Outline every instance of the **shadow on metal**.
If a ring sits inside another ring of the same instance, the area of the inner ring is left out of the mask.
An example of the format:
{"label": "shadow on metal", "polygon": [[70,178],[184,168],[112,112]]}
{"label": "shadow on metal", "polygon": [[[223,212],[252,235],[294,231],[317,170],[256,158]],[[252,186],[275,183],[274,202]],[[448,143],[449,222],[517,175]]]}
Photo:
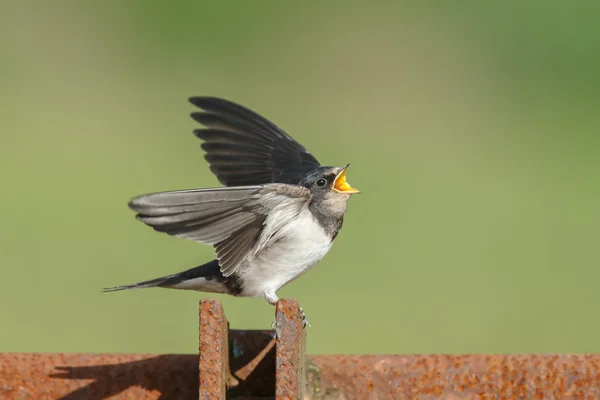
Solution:
{"label": "shadow on metal", "polygon": [[[89,366],[57,366],[58,373],[49,375],[53,378],[67,380],[92,381],[84,386],[58,398],[62,400],[101,400],[127,391],[127,395],[122,398],[197,399],[198,371],[198,356],[161,355],[130,362]],[[91,360],[81,359],[66,359],[72,364],[89,362]],[[149,393],[160,394],[158,397]],[[31,398],[40,398],[33,395]]]}

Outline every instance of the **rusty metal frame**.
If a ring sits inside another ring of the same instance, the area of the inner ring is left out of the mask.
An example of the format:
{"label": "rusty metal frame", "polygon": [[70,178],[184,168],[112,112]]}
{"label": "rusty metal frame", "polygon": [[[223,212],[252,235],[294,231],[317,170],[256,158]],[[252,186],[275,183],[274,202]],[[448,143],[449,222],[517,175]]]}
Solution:
{"label": "rusty metal frame", "polygon": [[278,301],[276,309],[276,330],[230,330],[221,303],[216,300],[201,300],[199,314],[199,355],[102,354],[0,353],[0,399],[141,399],[401,399],[600,399],[600,355],[477,355],[305,356],[305,334],[297,301],[287,299]]}

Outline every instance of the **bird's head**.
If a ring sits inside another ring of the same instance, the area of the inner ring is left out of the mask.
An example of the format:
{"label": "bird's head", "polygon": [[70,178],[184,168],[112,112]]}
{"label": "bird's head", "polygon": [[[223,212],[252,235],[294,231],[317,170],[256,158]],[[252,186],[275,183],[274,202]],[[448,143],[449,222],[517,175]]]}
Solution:
{"label": "bird's head", "polygon": [[352,187],[346,180],[346,172],[350,164],[348,164],[343,167],[320,167],[312,171],[300,181],[300,185],[307,187],[311,192],[313,196],[313,203],[323,212],[327,214],[343,214],[346,209],[346,204],[351,195],[360,193],[360,191]]}

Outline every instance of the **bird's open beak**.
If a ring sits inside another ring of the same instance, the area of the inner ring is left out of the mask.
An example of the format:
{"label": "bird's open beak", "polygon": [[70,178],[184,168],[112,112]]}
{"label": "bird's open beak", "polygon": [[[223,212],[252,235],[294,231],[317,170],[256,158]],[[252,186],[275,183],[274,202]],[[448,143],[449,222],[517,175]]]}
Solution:
{"label": "bird's open beak", "polygon": [[340,193],[351,194],[356,194],[361,192],[356,189],[351,187],[349,183],[346,180],[346,171],[350,164],[347,164],[337,175],[334,182],[333,186],[333,190]]}

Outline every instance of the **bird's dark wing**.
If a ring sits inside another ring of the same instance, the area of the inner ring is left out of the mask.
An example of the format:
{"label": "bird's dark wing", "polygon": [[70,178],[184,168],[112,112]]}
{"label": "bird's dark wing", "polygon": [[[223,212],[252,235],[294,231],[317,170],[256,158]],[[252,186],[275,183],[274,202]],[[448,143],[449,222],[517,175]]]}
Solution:
{"label": "bird's dark wing", "polygon": [[161,232],[214,246],[223,276],[230,276],[246,258],[256,255],[279,230],[297,216],[311,198],[310,191],[302,186],[282,184],[269,184],[254,186],[187,190],[149,194],[137,197],[130,201],[129,206],[138,213],[137,219]]}
{"label": "bird's dark wing", "polygon": [[197,129],[193,133],[205,142],[200,146],[206,151],[205,159],[210,163],[210,169],[224,186],[239,186],[263,184],[272,182],[298,184],[303,176],[320,166],[316,158],[290,136],[267,119],[244,107],[223,99],[208,97],[192,97],[189,101],[204,111],[190,114],[194,119],[204,125],[207,129]]}

